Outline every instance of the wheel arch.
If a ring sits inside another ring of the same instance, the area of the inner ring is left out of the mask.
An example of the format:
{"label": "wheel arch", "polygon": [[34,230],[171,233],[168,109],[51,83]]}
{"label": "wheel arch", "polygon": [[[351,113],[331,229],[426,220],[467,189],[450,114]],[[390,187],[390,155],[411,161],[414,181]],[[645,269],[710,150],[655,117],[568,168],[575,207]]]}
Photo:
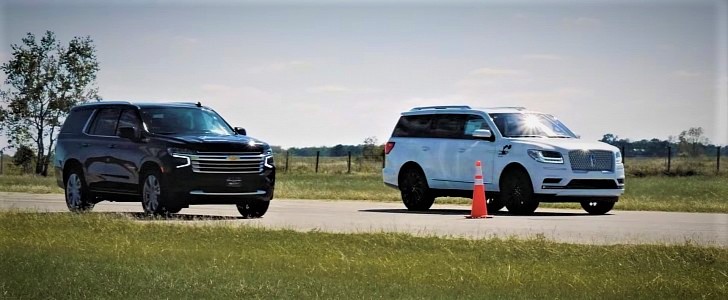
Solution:
{"label": "wheel arch", "polygon": [[143,163],[139,170],[139,179],[140,181],[144,180],[143,175],[144,174],[146,174],[146,172],[154,171],[162,173],[162,170],[159,164],[155,162],[151,161],[148,161]]}
{"label": "wheel arch", "polygon": [[414,169],[415,170],[419,170],[425,177],[427,180],[427,176],[424,171],[422,167],[417,163],[413,161],[408,161],[401,166],[398,173],[397,180],[398,185],[402,185],[401,184],[403,177],[403,175],[406,171]]}
{"label": "wheel arch", "polygon": [[63,183],[65,186],[68,177],[71,170],[79,169],[80,170],[82,174],[80,175],[84,176],[85,172],[85,171],[81,162],[76,159],[69,159],[64,163],[62,177]]}
{"label": "wheel arch", "polygon": [[530,174],[527,169],[526,167],[525,167],[521,164],[517,162],[512,162],[510,163],[504,167],[499,176],[499,178],[498,185],[500,190],[502,190],[501,185],[502,187],[503,179],[510,173],[516,171],[521,171],[525,173],[531,183],[532,187],[533,185],[533,181]]}

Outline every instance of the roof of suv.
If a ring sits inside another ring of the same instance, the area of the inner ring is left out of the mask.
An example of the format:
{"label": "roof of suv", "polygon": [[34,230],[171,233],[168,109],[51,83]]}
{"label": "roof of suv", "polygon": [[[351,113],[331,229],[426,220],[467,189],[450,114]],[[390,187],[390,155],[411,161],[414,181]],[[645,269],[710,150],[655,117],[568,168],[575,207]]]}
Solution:
{"label": "roof of suv", "polygon": [[94,107],[116,105],[128,105],[135,106],[139,108],[164,107],[202,107],[199,102],[195,103],[191,102],[140,102],[118,101],[100,101],[96,102],[91,102],[80,104],[76,107]]}
{"label": "roof of suv", "polygon": [[408,111],[402,113],[402,115],[434,114],[445,113],[479,112],[492,113],[539,113],[537,112],[528,110],[524,107],[472,107],[465,105],[449,105],[445,106],[434,106],[416,107]]}

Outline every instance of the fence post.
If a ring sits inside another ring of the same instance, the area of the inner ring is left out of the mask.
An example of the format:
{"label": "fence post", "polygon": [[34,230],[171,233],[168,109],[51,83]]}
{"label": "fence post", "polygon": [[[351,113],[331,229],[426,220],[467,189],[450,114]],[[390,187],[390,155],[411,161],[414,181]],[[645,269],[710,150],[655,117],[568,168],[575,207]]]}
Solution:
{"label": "fence post", "polygon": [[315,173],[318,173],[319,167],[319,161],[320,151],[317,151],[316,154],[315,171]]}
{"label": "fence post", "polygon": [[669,173],[671,168],[671,148],[669,145],[667,149],[668,154],[667,159],[667,173]]}
{"label": "fence post", "polygon": [[383,150],[382,155],[382,168],[385,168],[386,155]]}
{"label": "fence post", "polygon": [[625,146],[623,145],[622,144],[620,152],[621,151],[622,162],[625,166],[626,164],[626,157]]}
{"label": "fence post", "polygon": [[348,151],[347,169],[347,173],[350,174],[351,172],[351,151]]}
{"label": "fence post", "polygon": [[716,169],[716,173],[720,173],[720,164],[721,150],[721,146],[717,146],[717,156]]}
{"label": "fence post", "polygon": [[285,172],[287,173],[289,169],[289,155],[290,151],[286,151],[285,168]]}
{"label": "fence post", "polygon": [[0,151],[0,174],[3,174],[4,168],[3,170],[4,166],[4,153],[1,149]]}

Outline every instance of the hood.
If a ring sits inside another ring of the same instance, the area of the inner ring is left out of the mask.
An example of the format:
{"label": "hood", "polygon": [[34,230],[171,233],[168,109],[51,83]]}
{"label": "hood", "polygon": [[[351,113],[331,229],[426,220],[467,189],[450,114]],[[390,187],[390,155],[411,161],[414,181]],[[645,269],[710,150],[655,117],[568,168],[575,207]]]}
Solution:
{"label": "hood", "polygon": [[224,135],[226,136],[216,135],[205,136],[203,135],[176,135],[172,136],[163,136],[177,143],[180,143],[179,147],[181,147],[202,152],[263,152],[270,147],[265,143],[252,137],[241,135]]}
{"label": "hood", "polygon": [[603,142],[594,141],[590,141],[579,139],[569,138],[571,139],[553,138],[515,138],[510,141],[526,145],[531,145],[534,149],[549,150],[561,150],[565,151],[578,150],[603,150],[615,152],[619,151],[618,148]]}

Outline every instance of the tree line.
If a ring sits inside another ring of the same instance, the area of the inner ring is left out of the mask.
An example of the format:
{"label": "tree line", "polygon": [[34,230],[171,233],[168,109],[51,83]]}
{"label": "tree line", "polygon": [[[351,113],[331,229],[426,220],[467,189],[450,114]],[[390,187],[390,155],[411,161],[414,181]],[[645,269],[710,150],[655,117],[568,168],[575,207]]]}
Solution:
{"label": "tree line", "polygon": [[[611,133],[604,134],[600,141],[613,145],[623,150],[626,156],[661,157],[667,156],[668,147],[673,156],[690,157],[697,157],[707,155],[713,156],[717,154],[718,149],[716,145],[712,144],[708,138],[704,136],[704,131],[702,127],[692,127],[674,136],[669,136],[665,141],[658,138],[635,140],[620,138],[616,135]],[[728,155],[728,147],[721,147],[721,155]]]}
{"label": "tree line", "polygon": [[293,147],[285,149],[279,146],[272,146],[274,153],[281,154],[286,154],[294,156],[316,156],[318,152],[319,156],[339,157],[348,156],[350,152],[352,156],[358,157],[362,157],[370,159],[380,159],[384,150],[384,145],[380,145],[375,137],[367,137],[361,144],[355,145],[344,145],[340,144],[330,147],[325,146],[315,147]]}

